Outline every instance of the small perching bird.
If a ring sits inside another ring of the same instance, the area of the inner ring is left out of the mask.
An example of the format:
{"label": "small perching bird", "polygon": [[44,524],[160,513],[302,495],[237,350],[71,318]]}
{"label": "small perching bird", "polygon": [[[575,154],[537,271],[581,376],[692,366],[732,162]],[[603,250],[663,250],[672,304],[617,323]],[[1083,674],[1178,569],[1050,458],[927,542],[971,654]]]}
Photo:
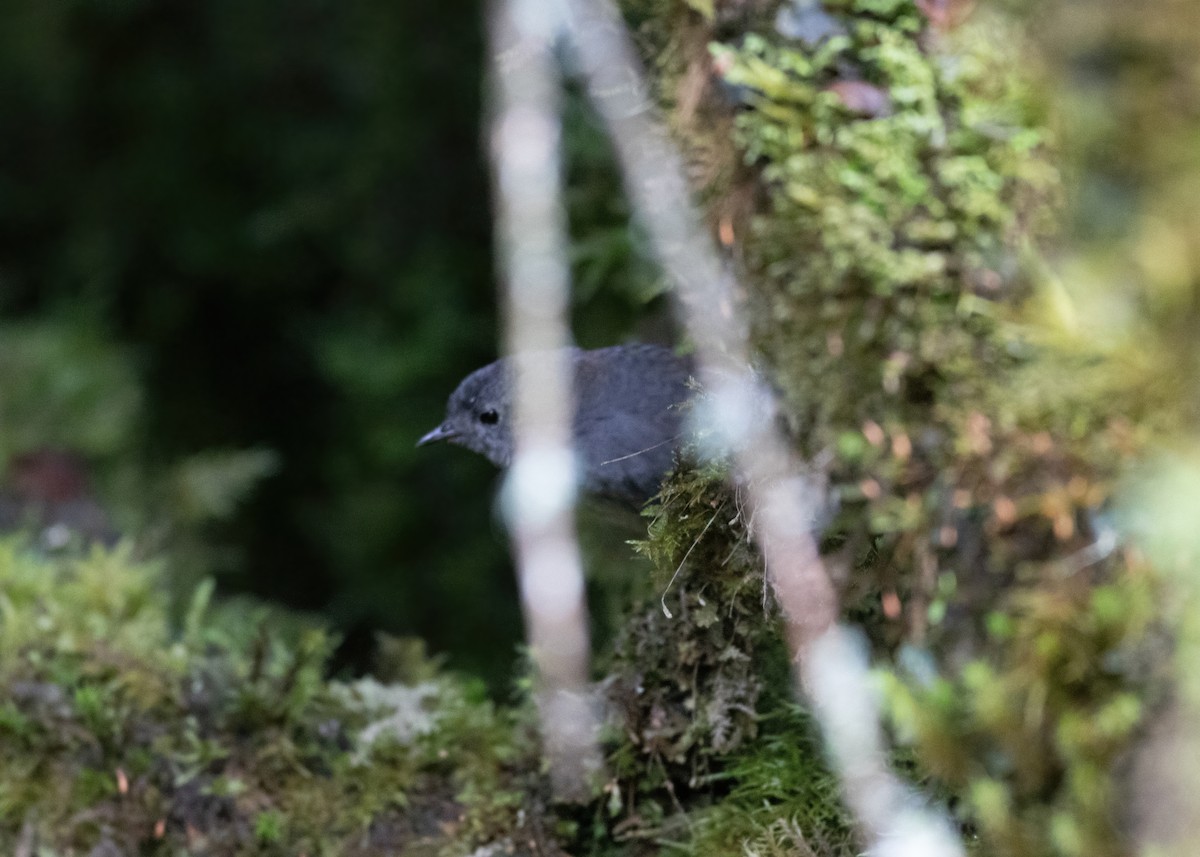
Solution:
{"label": "small perching bird", "polygon": [[[569,348],[573,377],[573,439],[581,469],[581,488],[589,493],[628,504],[641,505],[658,492],[663,478],[670,469],[683,436],[685,416],[681,407],[690,397],[691,362],[660,346],[632,344],[589,350]],[[445,440],[483,455],[499,467],[508,467],[512,460],[511,357],[498,360],[468,375],[450,396],[444,421],[418,441],[418,446]]]}

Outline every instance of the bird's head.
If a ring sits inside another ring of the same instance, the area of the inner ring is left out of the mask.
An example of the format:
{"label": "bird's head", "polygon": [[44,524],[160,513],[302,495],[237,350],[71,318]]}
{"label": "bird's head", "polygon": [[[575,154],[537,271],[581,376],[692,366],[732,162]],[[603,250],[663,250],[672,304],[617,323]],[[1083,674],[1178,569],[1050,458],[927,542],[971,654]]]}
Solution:
{"label": "bird's head", "polygon": [[467,376],[449,398],[445,418],[442,423],[419,440],[418,447],[443,440],[464,447],[484,456],[498,466],[507,467],[511,462],[513,452],[512,425],[508,374],[506,361],[501,360],[484,367]]}

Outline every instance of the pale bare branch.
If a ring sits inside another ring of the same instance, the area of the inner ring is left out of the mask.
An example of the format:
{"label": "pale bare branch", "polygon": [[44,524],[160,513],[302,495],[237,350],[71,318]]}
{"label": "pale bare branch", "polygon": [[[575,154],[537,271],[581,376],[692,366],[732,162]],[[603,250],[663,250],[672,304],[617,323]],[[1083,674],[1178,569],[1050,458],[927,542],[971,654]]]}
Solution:
{"label": "pale bare branch", "polygon": [[527,635],[535,668],[541,727],[555,794],[561,799],[582,799],[602,764],[596,740],[597,717],[590,707],[587,689],[589,654],[588,626],[582,565],[574,528],[575,466],[571,435],[570,365],[562,348],[570,343],[567,315],[569,280],[560,171],[560,78],[552,48],[562,28],[562,7],[553,0],[498,0],[491,17],[493,103],[495,112],[491,129],[506,320],[506,351],[515,356],[513,401],[515,417],[514,454],[505,489],[505,511],[513,537]]}

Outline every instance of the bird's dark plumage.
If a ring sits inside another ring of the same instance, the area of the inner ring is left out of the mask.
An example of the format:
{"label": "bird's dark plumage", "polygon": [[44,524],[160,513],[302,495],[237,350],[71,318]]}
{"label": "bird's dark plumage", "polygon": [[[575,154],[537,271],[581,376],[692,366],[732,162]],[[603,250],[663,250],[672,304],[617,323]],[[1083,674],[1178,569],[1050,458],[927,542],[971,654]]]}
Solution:
{"label": "bird's dark plumage", "polygon": [[[692,369],[690,361],[660,346],[637,344],[589,350],[569,349],[574,375],[573,435],[582,470],[584,491],[628,503],[641,504],[658,492],[662,478],[670,468],[683,431],[683,414],[679,406],[690,397],[688,382]],[[503,468],[511,463],[513,448],[510,391],[512,358],[501,359],[468,375],[450,397],[444,422],[420,440],[418,446],[444,440],[471,449]]]}

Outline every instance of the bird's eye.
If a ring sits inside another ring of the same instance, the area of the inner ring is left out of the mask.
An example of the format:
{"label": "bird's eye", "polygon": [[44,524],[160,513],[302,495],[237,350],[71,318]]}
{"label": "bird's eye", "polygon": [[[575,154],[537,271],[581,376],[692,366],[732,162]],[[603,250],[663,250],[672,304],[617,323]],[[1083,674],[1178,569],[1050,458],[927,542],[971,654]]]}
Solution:
{"label": "bird's eye", "polygon": [[493,409],[483,411],[479,414],[478,418],[481,423],[489,425],[496,424],[499,420],[499,415],[497,411]]}

